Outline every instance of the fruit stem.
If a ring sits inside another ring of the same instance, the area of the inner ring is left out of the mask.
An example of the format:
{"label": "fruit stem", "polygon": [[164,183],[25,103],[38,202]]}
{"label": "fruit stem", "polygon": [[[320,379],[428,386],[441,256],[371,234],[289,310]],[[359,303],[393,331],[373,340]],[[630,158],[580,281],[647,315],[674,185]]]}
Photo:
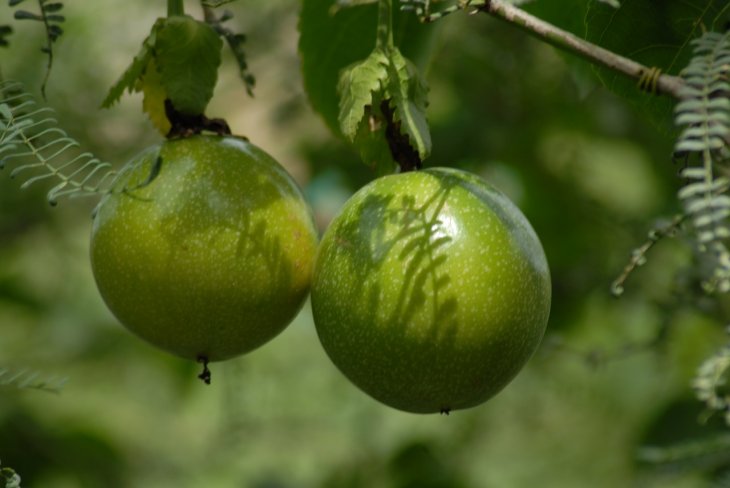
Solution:
{"label": "fruit stem", "polygon": [[378,20],[377,31],[376,48],[385,50],[394,47],[393,28],[393,23],[392,19],[393,9],[392,0],[379,0]]}
{"label": "fruit stem", "polygon": [[185,15],[184,8],[184,4],[183,0],[167,0],[167,16],[169,17]]}
{"label": "fruit stem", "polygon": [[197,358],[198,363],[203,363],[203,370],[198,376],[199,379],[203,381],[207,385],[211,385],[211,377],[212,375],[210,370],[208,367],[209,361],[207,357],[202,355]]}

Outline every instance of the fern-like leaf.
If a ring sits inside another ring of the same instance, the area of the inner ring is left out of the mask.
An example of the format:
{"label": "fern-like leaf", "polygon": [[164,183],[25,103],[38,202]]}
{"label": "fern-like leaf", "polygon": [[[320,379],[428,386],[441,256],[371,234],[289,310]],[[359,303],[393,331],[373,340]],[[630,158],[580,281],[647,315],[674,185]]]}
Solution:
{"label": "fern-like leaf", "polygon": [[[13,17],[17,20],[27,20],[36,21],[42,24],[46,33],[46,43],[40,50],[47,55],[47,61],[46,72],[41,87],[41,92],[45,100],[45,91],[48,80],[53,64],[54,56],[53,45],[64,32],[60,25],[65,21],[65,17],[59,13],[63,8],[63,3],[59,2],[50,2],[47,0],[38,0],[38,13],[32,12],[25,10],[16,10]],[[24,0],[9,0],[9,6],[14,7],[20,4]]]}
{"label": "fern-like leaf", "polygon": [[67,378],[54,376],[47,377],[38,372],[36,372],[25,369],[17,371],[13,371],[7,368],[0,367],[0,389],[28,389],[39,390],[52,393],[59,393],[67,381]]}
{"label": "fern-like leaf", "polygon": [[0,480],[5,488],[20,488],[21,478],[12,468],[8,467],[3,467],[0,461]]}
{"label": "fern-like leaf", "polygon": [[705,284],[710,291],[730,292],[730,251],[727,244],[730,237],[730,197],[728,193],[730,186],[730,169],[728,165],[730,161],[730,33],[709,32],[694,41],[694,56],[682,75],[686,83],[680,93],[681,99],[675,110],[677,124],[683,128],[675,147],[675,153],[686,161],[687,165],[681,173],[687,182],[678,194],[686,214],[692,222],[698,248],[711,262],[711,272]]}
{"label": "fern-like leaf", "polygon": [[213,9],[236,0],[226,0],[216,2],[202,2],[204,12],[205,20],[226,42],[231,50],[238,65],[240,78],[243,82],[249,96],[253,96],[253,91],[256,81],[248,66],[247,56],[244,47],[246,40],[246,35],[237,33],[222,25],[227,21],[231,19],[234,15],[229,11],[224,11],[220,17],[217,17]]}
{"label": "fern-like leaf", "polygon": [[9,25],[0,25],[0,47],[7,47],[9,44],[8,37],[12,34],[13,30],[11,26]]}
{"label": "fern-like leaf", "polygon": [[80,152],[78,143],[58,126],[52,109],[38,105],[33,98],[17,82],[0,82],[0,170],[7,165],[15,166],[10,176],[24,178],[21,188],[43,181],[51,181],[56,183],[48,193],[47,199],[51,205],[55,205],[59,198],[95,195],[110,191],[118,174],[109,163],[101,161],[88,152]]}
{"label": "fern-like leaf", "polygon": [[717,353],[704,361],[700,367],[692,383],[694,389],[699,400],[703,401],[711,414],[717,412],[724,414],[726,423],[730,426],[730,396],[727,392],[727,386],[728,372],[730,372],[730,345],[726,346]]}

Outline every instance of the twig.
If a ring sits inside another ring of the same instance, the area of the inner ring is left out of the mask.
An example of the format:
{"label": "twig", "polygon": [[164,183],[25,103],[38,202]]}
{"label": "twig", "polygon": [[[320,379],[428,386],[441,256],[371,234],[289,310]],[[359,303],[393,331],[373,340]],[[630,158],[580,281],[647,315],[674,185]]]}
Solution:
{"label": "twig", "polygon": [[[538,18],[503,0],[480,0],[468,1],[460,0],[458,4],[438,14],[430,15],[427,11],[429,2],[421,0],[412,0],[403,2],[411,9],[423,13],[422,18],[425,22],[432,21],[457,10],[473,9],[471,13],[483,12],[507,22],[520,28],[529,34],[542,40],[562,50],[570,52],[592,63],[603,66],[637,80],[639,87],[646,91],[669,95],[680,99],[679,91],[684,85],[684,81],[676,76],[661,74],[658,68],[646,66],[589,42]],[[426,6],[413,8],[413,4]]]}
{"label": "twig", "polygon": [[541,20],[502,0],[485,0],[484,4],[477,9],[515,25],[535,36],[557,47],[571,52],[583,58],[638,80],[641,83],[646,83],[646,76],[655,76],[655,88],[658,93],[670,95],[679,99],[679,92],[684,83],[681,78],[669,75],[663,75],[658,73],[655,68],[650,68],[591,43]]}
{"label": "twig", "polygon": [[620,276],[611,284],[611,292],[615,297],[619,297],[623,294],[626,281],[636,268],[643,265],[646,261],[646,255],[654,245],[664,238],[669,236],[676,232],[677,230],[687,218],[687,214],[682,213],[675,216],[670,222],[659,228],[654,229],[649,232],[648,239],[643,245],[633,251],[630,262],[626,265]]}

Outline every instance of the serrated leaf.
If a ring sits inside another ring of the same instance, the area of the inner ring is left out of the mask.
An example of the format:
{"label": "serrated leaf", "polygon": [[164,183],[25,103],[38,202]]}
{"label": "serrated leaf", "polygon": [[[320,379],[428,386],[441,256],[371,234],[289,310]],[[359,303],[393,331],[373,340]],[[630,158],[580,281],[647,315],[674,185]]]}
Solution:
{"label": "serrated leaf", "polygon": [[365,108],[365,114],[360,123],[354,139],[353,144],[357,149],[362,160],[365,164],[373,169],[376,175],[381,176],[394,173],[397,168],[397,163],[393,159],[385,134],[385,123],[379,108],[381,100],[377,98],[373,100],[373,105]]}
{"label": "serrated leaf", "polygon": [[426,159],[431,151],[431,137],[426,117],[427,99],[428,88],[426,83],[420,75],[418,71],[396,48],[390,54],[389,72],[386,88],[387,98],[391,100],[391,105],[395,110],[396,120],[400,122],[401,132],[408,135],[410,144],[416,149],[421,160]]}
{"label": "serrated leaf", "polygon": [[340,98],[339,122],[342,133],[350,142],[354,141],[365,115],[366,106],[373,106],[373,95],[380,90],[388,75],[387,66],[389,61],[382,50],[375,50],[363,61],[354,64],[342,71],[338,85],[338,91]]}
{"label": "serrated leaf", "polygon": [[222,42],[215,30],[205,22],[200,22],[188,16],[175,16],[167,19],[158,32],[155,47],[155,56],[162,83],[175,109],[183,113],[192,115],[203,114],[208,103],[212,96],[217,79],[217,71],[220,64]]}
{"label": "serrated leaf", "polygon": [[[697,0],[657,2],[653,0],[623,0],[619,9],[611,9],[594,0],[586,17],[586,35],[588,40],[617,53],[628,57],[647,66],[660,68],[663,73],[677,75],[688,63],[692,54],[692,40],[702,34],[704,30],[721,30],[730,17],[730,11],[727,7],[727,0]],[[668,97],[653,97],[639,90],[635,81],[604,68],[598,68],[596,72],[603,83],[614,92],[638,104],[641,111],[662,122],[669,122],[674,102]]]}
{"label": "serrated leaf", "polygon": [[158,19],[153,26],[149,35],[145,38],[139,51],[128,68],[125,71],[117,82],[112,86],[102,104],[102,108],[108,108],[115,104],[121,97],[126,89],[130,93],[136,89],[139,80],[151,60],[153,55],[157,32],[165,19]]}
{"label": "serrated leaf", "polygon": [[143,110],[148,116],[154,127],[163,135],[167,135],[171,128],[171,124],[166,115],[165,108],[165,101],[167,94],[164,87],[154,59],[151,59],[140,80],[137,91],[143,91]]}
{"label": "serrated leaf", "polygon": [[[358,8],[332,9],[336,4],[336,0],[304,0],[300,11],[299,26],[300,36],[299,47],[304,85],[307,96],[314,110],[321,115],[329,128],[337,135],[342,135],[339,126],[340,105],[337,89],[341,71],[356,62],[365,59],[374,48],[377,22],[377,9],[375,4],[365,5]],[[434,31],[434,26],[421,24],[412,12],[404,12],[394,9],[394,39],[396,44],[407,57],[414,61],[423,69],[429,60],[431,44],[430,39]]]}

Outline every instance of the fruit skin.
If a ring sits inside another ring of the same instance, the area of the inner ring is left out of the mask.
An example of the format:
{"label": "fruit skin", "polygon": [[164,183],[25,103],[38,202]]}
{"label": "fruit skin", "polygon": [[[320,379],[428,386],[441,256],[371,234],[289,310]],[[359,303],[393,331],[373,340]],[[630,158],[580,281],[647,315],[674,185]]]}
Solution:
{"label": "fruit skin", "polygon": [[398,409],[416,413],[446,412],[475,406],[487,400],[509,383],[535,351],[545,331],[550,309],[551,285],[547,261],[538,237],[522,213],[500,192],[476,176],[460,170],[435,168],[379,178],[360,190],[346,204],[324,233],[317,256],[311,294],[314,319],[321,344],[337,367],[357,386],[379,401]]}
{"label": "fruit skin", "polygon": [[260,149],[240,138],[202,135],[164,142],[141,153],[127,165],[113,192],[104,197],[95,211],[90,245],[92,269],[99,290],[108,307],[123,325],[143,339],[178,356],[195,360],[203,356],[211,361],[223,360],[252,350],[279,334],[299,311],[308,293],[317,241],[317,236],[310,210],[293,180],[276,161]]}

